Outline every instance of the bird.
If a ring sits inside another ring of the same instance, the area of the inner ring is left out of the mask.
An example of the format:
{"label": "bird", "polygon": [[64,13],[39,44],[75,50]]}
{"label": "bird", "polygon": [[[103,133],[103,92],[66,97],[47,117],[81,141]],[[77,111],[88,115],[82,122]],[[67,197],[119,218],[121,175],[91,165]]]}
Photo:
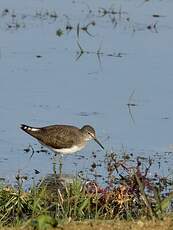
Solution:
{"label": "bird", "polygon": [[93,127],[89,125],[85,125],[81,128],[76,127],[71,125],[53,125],[42,127],[33,127],[23,124],[21,124],[21,129],[27,133],[28,134],[37,139],[41,144],[45,146],[51,150],[56,154],[54,155],[60,154],[62,155],[67,154],[71,154],[79,151],[83,149],[86,145],[88,141],[93,140],[103,149],[104,149],[103,145],[100,143],[96,137],[96,133],[94,128]]}

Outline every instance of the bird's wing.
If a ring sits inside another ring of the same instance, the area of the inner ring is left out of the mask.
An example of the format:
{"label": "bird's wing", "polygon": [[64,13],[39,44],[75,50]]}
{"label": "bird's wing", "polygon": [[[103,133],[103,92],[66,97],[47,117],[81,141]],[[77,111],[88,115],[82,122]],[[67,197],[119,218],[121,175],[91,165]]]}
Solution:
{"label": "bird's wing", "polygon": [[[72,147],[75,143],[76,134],[73,129],[68,129],[67,127],[63,127],[59,125],[55,126],[50,126],[41,128],[39,132],[38,130],[37,136],[35,132],[35,137],[40,141],[44,143],[44,144],[52,147],[53,148],[60,149],[64,148],[68,148]],[[72,136],[74,138],[69,138]]]}

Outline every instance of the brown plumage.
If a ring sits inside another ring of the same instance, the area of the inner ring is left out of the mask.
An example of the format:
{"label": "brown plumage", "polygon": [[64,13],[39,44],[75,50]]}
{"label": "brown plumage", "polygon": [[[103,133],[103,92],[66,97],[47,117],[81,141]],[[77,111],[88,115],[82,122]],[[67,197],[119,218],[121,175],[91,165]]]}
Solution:
{"label": "brown plumage", "polygon": [[85,147],[86,144],[88,140],[94,139],[103,149],[103,147],[100,143],[96,138],[96,136],[94,128],[88,125],[84,126],[80,129],[74,126],[68,125],[53,125],[39,128],[27,126],[28,125],[21,124],[21,129],[35,138],[42,144],[50,148],[55,152],[64,153],[72,153],[80,150]]}

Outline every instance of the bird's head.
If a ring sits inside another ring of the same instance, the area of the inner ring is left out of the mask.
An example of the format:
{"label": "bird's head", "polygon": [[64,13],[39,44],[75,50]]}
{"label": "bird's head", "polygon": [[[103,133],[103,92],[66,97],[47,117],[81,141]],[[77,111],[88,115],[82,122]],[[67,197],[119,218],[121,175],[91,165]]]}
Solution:
{"label": "bird's head", "polygon": [[86,125],[84,126],[80,129],[84,136],[85,136],[85,140],[87,141],[92,140],[92,139],[96,141],[97,145],[98,143],[102,149],[104,149],[103,145],[100,143],[96,137],[96,133],[94,128],[93,127],[89,125]]}

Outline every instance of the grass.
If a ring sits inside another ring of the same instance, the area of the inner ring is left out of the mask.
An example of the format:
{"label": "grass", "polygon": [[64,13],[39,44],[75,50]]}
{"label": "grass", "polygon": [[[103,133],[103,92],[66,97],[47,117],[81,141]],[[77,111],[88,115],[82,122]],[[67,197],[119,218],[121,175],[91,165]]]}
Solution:
{"label": "grass", "polygon": [[139,157],[136,162],[136,166],[132,168],[128,168],[125,160],[118,161],[114,154],[109,155],[107,163],[108,177],[107,186],[100,185],[94,181],[81,181],[78,177],[72,181],[67,183],[62,177],[56,174],[49,175],[47,179],[42,180],[39,184],[31,186],[28,190],[25,189],[24,182],[27,178],[20,175],[16,175],[16,185],[12,186],[2,185],[0,189],[0,225],[4,228],[9,227],[13,228],[18,227],[25,229],[47,229],[51,228],[76,229],[101,229],[105,228],[112,229],[131,229],[142,229],[154,226],[158,229],[167,226],[171,225],[173,220],[171,216],[173,192],[165,193],[164,191],[168,181],[164,181],[164,187],[160,178],[157,180],[149,177],[148,173],[152,163],[150,159],[146,168],[142,171]]}

